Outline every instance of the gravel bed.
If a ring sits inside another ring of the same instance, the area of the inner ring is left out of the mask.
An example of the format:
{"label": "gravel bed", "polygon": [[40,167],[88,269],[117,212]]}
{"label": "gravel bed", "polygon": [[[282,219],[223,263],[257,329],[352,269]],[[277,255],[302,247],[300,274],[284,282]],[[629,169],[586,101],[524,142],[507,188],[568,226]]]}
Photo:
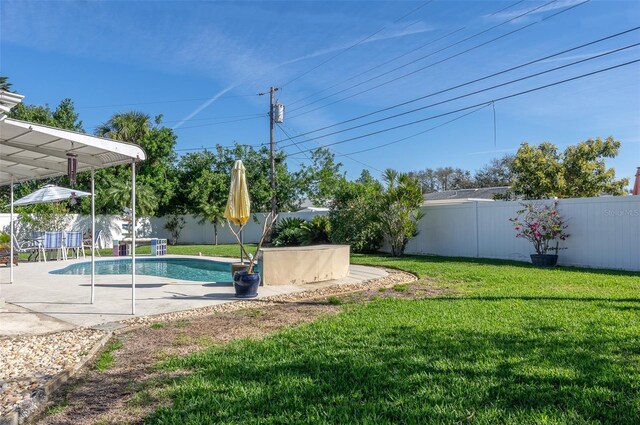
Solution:
{"label": "gravel bed", "polygon": [[354,284],[337,284],[321,288],[292,293],[221,304],[194,309],[157,315],[131,318],[120,322],[132,326],[149,324],[157,322],[171,321],[244,309],[271,306],[281,303],[298,301],[325,297],[353,292],[365,291],[382,287],[389,287],[401,283],[411,282],[417,280],[416,275],[393,269],[385,269],[389,274],[385,277],[373,279]]}
{"label": "gravel bed", "polygon": [[102,338],[105,332],[84,328],[78,328],[72,330],[42,335],[23,336],[0,339],[0,416],[4,415],[20,405],[42,393],[42,389],[46,382],[52,379],[59,373],[69,369],[81,362],[94,346],[96,342]]}

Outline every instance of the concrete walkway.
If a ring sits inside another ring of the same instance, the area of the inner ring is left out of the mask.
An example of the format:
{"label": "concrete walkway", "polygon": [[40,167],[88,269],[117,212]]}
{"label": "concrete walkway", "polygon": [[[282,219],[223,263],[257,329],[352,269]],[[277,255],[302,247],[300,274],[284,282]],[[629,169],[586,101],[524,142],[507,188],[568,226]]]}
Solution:
{"label": "concrete walkway", "polygon": [[[89,261],[82,260],[50,261],[46,263],[22,263],[14,269],[14,284],[9,284],[9,268],[0,268],[0,299],[6,300],[6,305],[0,307],[0,335],[37,334],[83,326],[88,327],[131,318],[131,275],[96,275],[95,304],[90,304],[90,276],[48,274],[53,270],[58,270],[76,262]],[[185,310],[235,301],[233,285],[229,282],[198,282],[150,276],[136,275],[136,316],[146,316]],[[349,276],[342,279],[310,284],[267,286],[259,288],[259,297],[298,292],[338,284],[352,284],[388,275],[382,270],[371,267],[351,265]],[[227,262],[235,261],[228,258],[192,257]],[[166,256],[180,258],[188,256]]]}

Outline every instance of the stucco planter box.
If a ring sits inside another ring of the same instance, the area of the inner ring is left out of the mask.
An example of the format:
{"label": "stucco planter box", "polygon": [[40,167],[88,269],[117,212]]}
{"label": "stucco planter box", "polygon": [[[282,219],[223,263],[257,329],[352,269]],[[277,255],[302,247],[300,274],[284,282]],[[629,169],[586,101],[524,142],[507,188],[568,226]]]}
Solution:
{"label": "stucco planter box", "polygon": [[279,285],[302,284],[344,278],[349,274],[350,250],[350,245],[316,245],[314,246],[270,248],[262,248],[261,253],[262,258],[260,266],[264,285]]}

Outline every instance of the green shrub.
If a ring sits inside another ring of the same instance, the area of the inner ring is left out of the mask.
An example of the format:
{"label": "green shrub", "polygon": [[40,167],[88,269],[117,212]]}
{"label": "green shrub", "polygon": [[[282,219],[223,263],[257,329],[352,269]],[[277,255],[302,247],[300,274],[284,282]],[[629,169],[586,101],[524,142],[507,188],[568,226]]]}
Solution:
{"label": "green shrub", "polygon": [[324,244],[329,243],[330,239],[331,224],[328,216],[315,216],[310,220],[303,223],[302,228],[302,237],[300,242],[303,245]]}
{"label": "green shrub", "polygon": [[352,252],[359,253],[375,252],[381,247],[383,240],[380,218],[380,213],[383,197],[383,189],[381,184],[366,173],[354,182],[346,182],[336,190],[335,197],[329,216],[331,227],[331,242],[334,243],[351,245]]}
{"label": "green shrub", "polygon": [[300,245],[303,236],[303,232],[302,228],[305,222],[303,219],[296,217],[287,217],[278,222],[274,230],[273,243],[276,246],[293,246]]}

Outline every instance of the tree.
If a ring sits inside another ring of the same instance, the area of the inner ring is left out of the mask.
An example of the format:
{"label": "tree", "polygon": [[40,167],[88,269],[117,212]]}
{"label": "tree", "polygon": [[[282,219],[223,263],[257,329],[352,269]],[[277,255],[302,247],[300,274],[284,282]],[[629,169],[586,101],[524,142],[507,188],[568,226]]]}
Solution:
{"label": "tree", "polygon": [[429,193],[437,191],[443,191],[470,188],[474,187],[474,183],[471,177],[470,171],[459,168],[454,168],[449,166],[435,169],[428,168],[424,170],[411,172],[409,174],[417,178],[419,186],[421,189],[422,193]]}
{"label": "tree", "polygon": [[441,191],[464,189],[474,187],[470,171],[459,168],[447,167],[442,167],[435,170],[435,176],[437,180],[439,189]]}
{"label": "tree", "polygon": [[8,82],[8,77],[4,76],[0,76],[0,90],[10,91],[12,84]]}
{"label": "tree", "polygon": [[393,256],[402,256],[409,240],[418,235],[417,223],[424,215],[419,209],[423,199],[418,180],[409,174],[401,173],[391,169],[387,169],[384,174],[384,179],[386,186],[380,211],[380,220],[382,231],[391,246]]}
{"label": "tree", "polygon": [[53,112],[48,105],[42,106],[20,103],[13,108],[9,113],[9,117],[21,120],[50,126],[63,129],[80,132],[84,132],[82,121],[79,120],[79,114],[75,112],[74,104],[71,99],[65,98],[60,103]]}
{"label": "tree", "polygon": [[335,192],[334,200],[331,206],[329,216],[331,228],[331,243],[349,244],[354,252],[376,252],[382,244],[383,238],[379,215],[382,207],[382,196],[383,188],[381,184],[371,176],[368,171],[364,170],[359,178],[354,182],[343,181]]}
{"label": "tree", "polygon": [[214,244],[218,245],[218,225],[224,225],[225,219],[224,214],[225,208],[218,205],[212,203],[204,202],[200,204],[199,210],[195,217],[200,217],[199,224],[203,224],[208,221],[213,224],[214,228]]}
{"label": "tree", "polygon": [[486,165],[476,172],[473,179],[474,181],[475,187],[481,188],[492,187],[509,186],[513,177],[512,165],[515,155],[507,154],[502,157],[492,159],[489,164]]}
{"label": "tree", "polygon": [[590,139],[573,146],[569,146],[563,153],[558,152],[556,146],[547,142],[534,146],[524,143],[520,147],[513,161],[512,168],[514,177],[512,188],[514,193],[527,199],[533,199],[579,197],[592,197],[604,193],[612,195],[624,195],[624,188],[628,183],[627,179],[616,180],[614,168],[607,169],[603,158],[614,158],[618,152],[621,143],[609,137],[604,141],[599,138],[595,140]]}
{"label": "tree", "polygon": [[438,180],[433,169],[428,168],[421,171],[415,171],[409,172],[409,176],[410,175],[416,178],[423,194],[435,192],[439,190]]}
{"label": "tree", "polygon": [[333,199],[335,190],[345,178],[345,174],[341,171],[342,163],[336,163],[334,154],[327,148],[319,148],[312,152],[311,157],[312,164],[305,169],[305,175],[307,186],[306,190],[308,199],[316,206],[328,206]]}
{"label": "tree", "polygon": [[[50,126],[73,131],[84,132],[82,124],[71,100],[67,98],[61,101],[55,110],[51,110],[48,105],[43,106],[31,105],[20,103],[13,108],[8,115],[12,118]],[[66,176],[46,179],[38,181],[28,181],[14,185],[14,195],[16,199],[22,197],[47,184],[64,185],[67,180]],[[9,186],[0,187],[0,211],[8,212],[9,208],[10,189]],[[50,214],[55,214],[55,207],[51,204],[42,204],[45,206],[39,207],[41,212],[48,209]],[[0,81],[0,85],[11,86],[6,77],[0,77],[5,79]],[[71,212],[79,211],[79,206],[70,207]]]}
{"label": "tree", "polygon": [[[271,196],[269,152],[267,148],[263,147],[258,150],[250,146],[236,144],[232,147],[217,146],[215,151],[205,151],[183,155],[178,164],[178,172],[179,178],[182,183],[177,197],[186,204],[190,213],[197,215],[201,202],[205,198],[215,203],[219,201],[225,206],[229,189],[231,170],[236,159],[242,159],[245,166],[252,211],[271,211]],[[284,161],[285,157],[284,152],[276,152],[276,195],[277,207],[280,212],[295,209],[299,206],[301,196],[305,189],[305,178],[304,171],[290,173]]]}
{"label": "tree", "polygon": [[[131,208],[132,192],[131,180],[115,180],[108,189],[105,190],[99,198],[101,207],[122,213],[124,208]],[[152,188],[146,185],[136,183],[136,216],[150,216],[155,213],[157,206],[157,199]]]}
{"label": "tree", "polygon": [[[114,114],[108,121],[100,125],[96,130],[97,135],[138,145],[143,148],[147,156],[146,160],[136,164],[137,183],[151,188],[157,201],[156,212],[161,215],[176,211],[176,204],[174,200],[177,183],[177,177],[174,165],[176,159],[175,146],[177,138],[173,130],[161,125],[162,116],[158,115],[152,123],[149,115],[135,111]],[[101,183],[96,185],[96,192],[100,193],[108,188],[109,181],[120,180],[130,180],[130,166],[126,165],[97,171],[96,176],[96,181]],[[86,184],[89,176],[85,174],[82,178],[82,182]],[[107,186],[102,185],[103,181]]]}

